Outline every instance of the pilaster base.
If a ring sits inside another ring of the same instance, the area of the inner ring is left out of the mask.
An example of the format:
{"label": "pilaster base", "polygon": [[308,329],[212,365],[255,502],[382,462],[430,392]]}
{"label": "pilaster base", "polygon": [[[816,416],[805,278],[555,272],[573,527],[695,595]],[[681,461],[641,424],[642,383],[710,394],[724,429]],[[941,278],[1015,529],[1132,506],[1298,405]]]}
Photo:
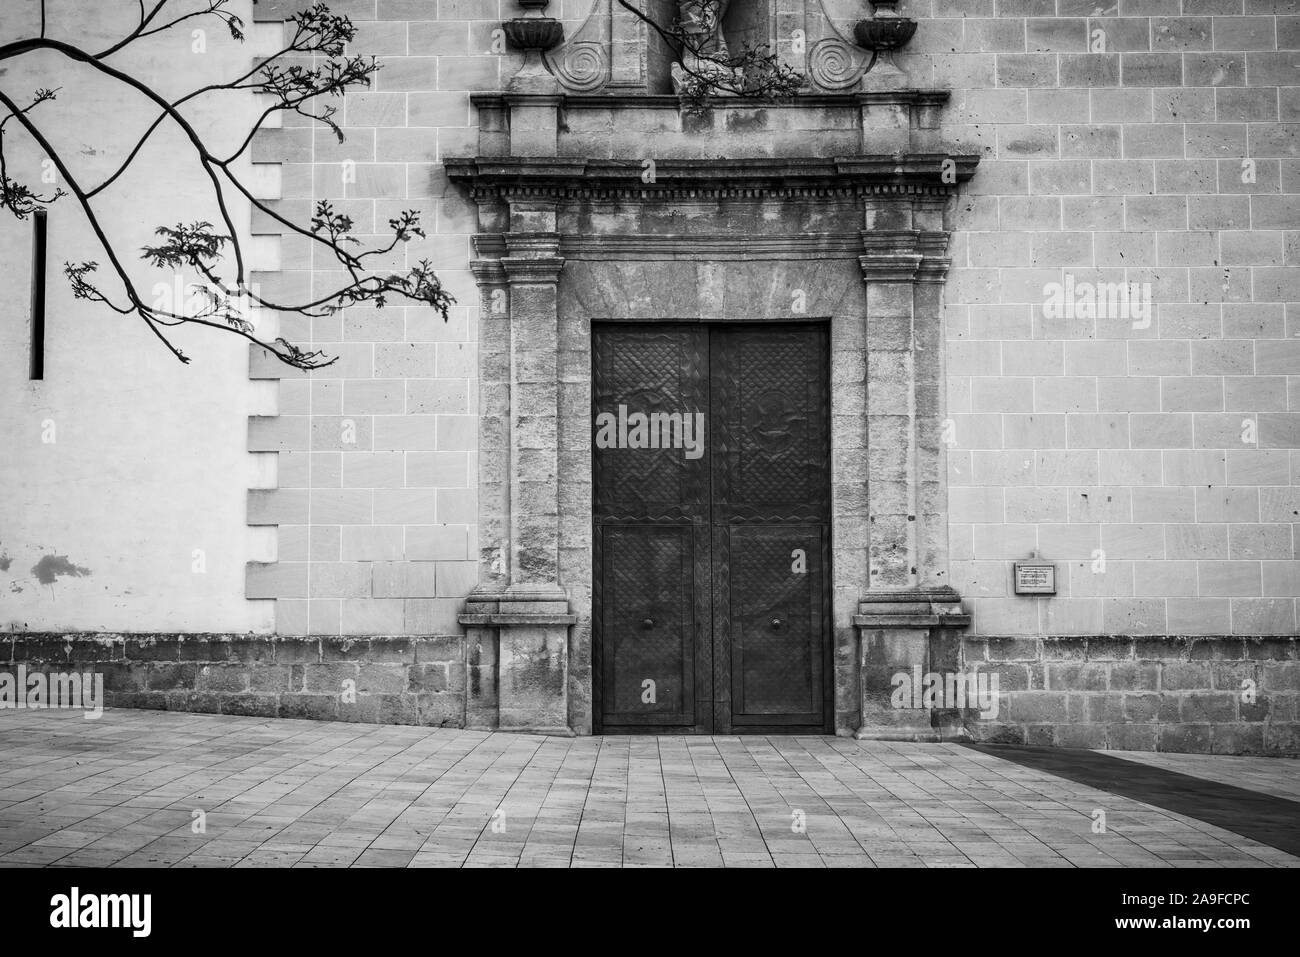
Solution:
{"label": "pilaster base", "polygon": [[569,630],[578,617],[570,613],[568,596],[557,586],[514,586],[503,592],[471,594],[459,621],[467,628],[467,727],[572,736],[568,721],[568,658]]}
{"label": "pilaster base", "polygon": [[916,676],[932,673],[955,672],[959,665],[960,644],[958,630],[968,625],[971,618],[962,611],[959,597],[951,589],[909,589],[871,593],[859,603],[859,613],[852,619],[860,637],[859,681],[861,722],[853,737],[860,740],[913,741],[935,742],[968,739],[959,709],[920,707],[898,707],[899,700],[911,705],[914,694],[897,695],[901,676],[910,683]]}

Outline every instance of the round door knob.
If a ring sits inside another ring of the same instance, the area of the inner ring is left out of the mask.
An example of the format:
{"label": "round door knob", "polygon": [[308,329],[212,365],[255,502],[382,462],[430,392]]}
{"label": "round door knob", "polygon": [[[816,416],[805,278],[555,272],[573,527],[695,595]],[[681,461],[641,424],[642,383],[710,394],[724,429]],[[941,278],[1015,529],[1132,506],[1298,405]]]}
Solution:
{"label": "round door knob", "polygon": [[642,624],[644,629],[652,629],[656,621],[652,618],[648,617],[643,620]]}
{"label": "round door knob", "polygon": [[782,619],[777,618],[773,618],[770,623],[772,628],[775,630],[779,630],[783,625]]}

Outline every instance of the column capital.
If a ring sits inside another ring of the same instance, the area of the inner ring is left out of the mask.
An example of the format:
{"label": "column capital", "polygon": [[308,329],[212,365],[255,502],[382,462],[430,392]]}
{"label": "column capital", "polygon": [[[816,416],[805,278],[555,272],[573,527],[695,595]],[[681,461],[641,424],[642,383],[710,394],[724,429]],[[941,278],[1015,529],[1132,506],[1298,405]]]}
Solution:
{"label": "column capital", "polygon": [[504,285],[508,280],[507,275],[500,258],[483,258],[469,261],[470,270],[479,285]]}
{"label": "column capital", "polygon": [[944,231],[909,229],[876,230],[868,229],[861,232],[864,254],[859,258],[865,282],[881,282],[939,283],[944,281],[951,261],[946,255],[950,235]]}
{"label": "column capital", "polygon": [[945,282],[952,260],[947,257],[925,257],[920,265],[915,280],[920,283],[930,283],[941,284]]}
{"label": "column capital", "polygon": [[899,254],[883,255],[876,253],[860,256],[859,260],[865,282],[896,283],[912,283],[916,281],[923,262],[923,257],[918,254]]}
{"label": "column capital", "polygon": [[536,257],[526,257],[506,256],[499,261],[509,282],[513,285],[531,284],[536,285],[556,284],[565,262],[564,258],[556,256]]}
{"label": "column capital", "polygon": [[541,258],[558,256],[561,236],[558,232],[542,231],[512,231],[501,234],[506,254],[511,257],[536,257]]}

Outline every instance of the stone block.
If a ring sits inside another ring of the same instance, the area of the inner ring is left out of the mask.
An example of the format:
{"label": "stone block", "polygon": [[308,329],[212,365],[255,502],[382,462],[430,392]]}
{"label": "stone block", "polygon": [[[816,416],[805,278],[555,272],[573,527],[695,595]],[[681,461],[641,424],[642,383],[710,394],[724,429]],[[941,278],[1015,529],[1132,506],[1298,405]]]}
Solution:
{"label": "stone block", "polygon": [[404,601],[399,598],[390,599],[370,598],[346,598],[342,600],[341,613],[341,628],[344,635],[395,635],[404,633]]}
{"label": "stone block", "polygon": [[1207,690],[1213,687],[1209,669],[1205,664],[1164,660],[1161,664],[1161,690],[1166,691]]}
{"label": "stone block", "polygon": [[1179,753],[1208,753],[1211,748],[1211,729],[1209,724],[1172,724],[1159,728],[1158,750]]}

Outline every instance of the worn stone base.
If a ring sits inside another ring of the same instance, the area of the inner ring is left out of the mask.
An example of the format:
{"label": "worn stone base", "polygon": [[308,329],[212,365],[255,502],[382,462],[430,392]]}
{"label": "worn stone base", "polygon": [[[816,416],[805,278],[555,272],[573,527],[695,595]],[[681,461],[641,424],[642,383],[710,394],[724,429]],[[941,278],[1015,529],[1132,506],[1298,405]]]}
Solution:
{"label": "worn stone base", "polygon": [[569,613],[569,601],[562,589],[516,586],[503,592],[471,595],[459,620],[467,628],[467,640],[475,651],[486,648],[495,665],[490,688],[471,685],[469,703],[472,725],[504,730],[569,736],[574,733],[570,728],[567,696],[569,631],[578,618]]}
{"label": "worn stone base", "polygon": [[956,742],[973,740],[972,736],[964,727],[947,725],[928,727],[917,721],[907,721],[896,727],[879,724],[859,727],[852,736],[858,740],[909,742],[927,743]]}
{"label": "worn stone base", "polygon": [[432,726],[460,728],[465,724],[466,680],[464,641],[461,637],[376,638],[107,634],[17,634],[0,637],[0,671],[14,673],[20,664],[29,672],[92,672],[104,675],[105,706],[238,715]]}
{"label": "worn stone base", "polygon": [[[972,710],[880,713],[857,733],[863,739],[931,741],[970,740],[1052,746],[1233,754],[1300,755],[1300,637],[1130,637],[962,637],[960,671],[998,675],[998,714],[987,721]],[[0,672],[93,672],[104,675],[105,706],[114,707],[465,728],[468,679],[464,639],[457,637],[308,638],[216,635],[16,634],[0,637]]]}
{"label": "worn stone base", "polygon": [[1000,693],[997,717],[986,721],[967,711],[963,722],[971,737],[980,741],[1070,747],[1206,753],[1300,755],[1300,637],[1238,637],[1095,636],[1089,637],[963,637],[962,670],[997,673]]}

